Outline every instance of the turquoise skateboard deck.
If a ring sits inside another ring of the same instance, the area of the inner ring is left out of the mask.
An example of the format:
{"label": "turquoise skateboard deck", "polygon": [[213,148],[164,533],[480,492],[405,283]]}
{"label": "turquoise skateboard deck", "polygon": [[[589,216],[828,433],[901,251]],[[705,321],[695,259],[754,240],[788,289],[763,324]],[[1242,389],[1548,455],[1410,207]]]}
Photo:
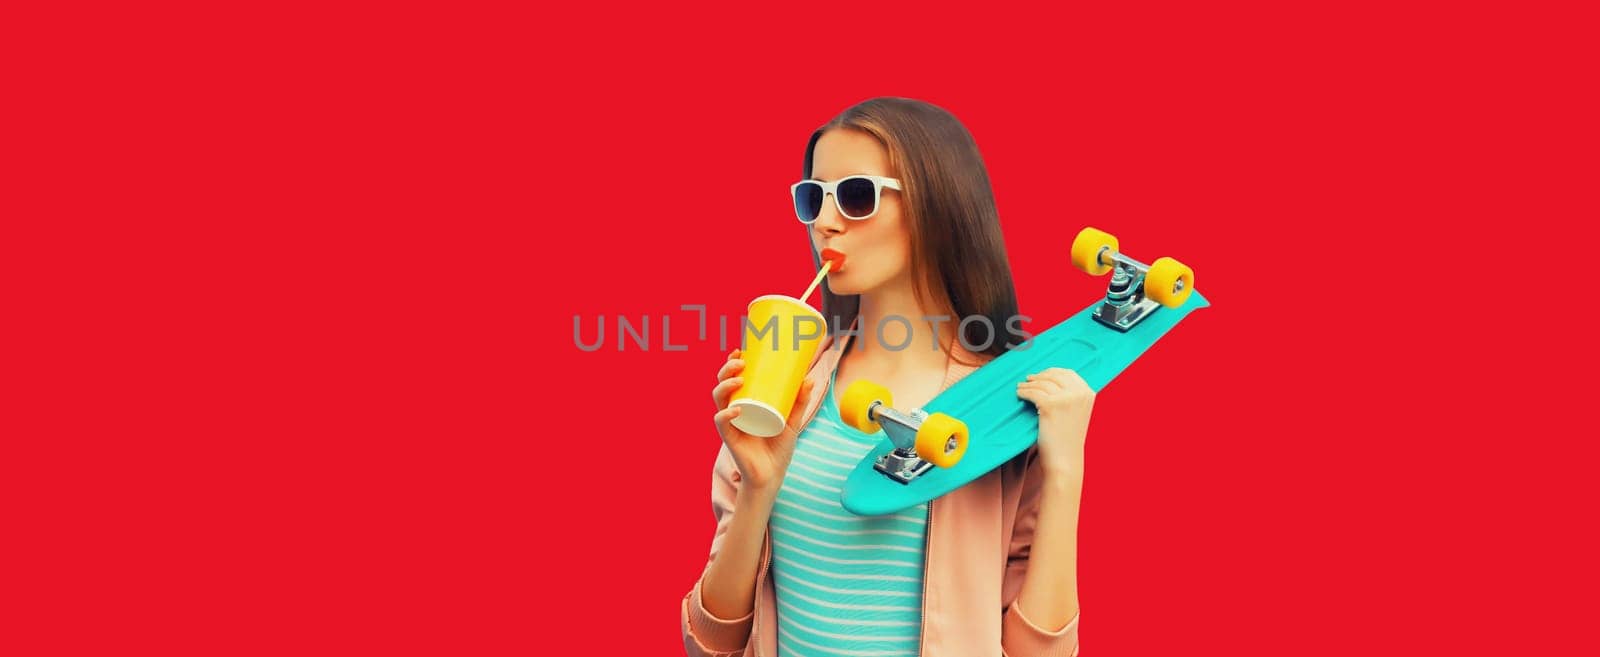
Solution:
{"label": "turquoise skateboard deck", "polygon": [[949,468],[935,467],[904,483],[876,469],[875,463],[895,448],[888,437],[851,471],[842,489],[842,506],[856,515],[882,515],[896,512],[936,499],[984,475],[1031,447],[1038,438],[1038,415],[1032,404],[1017,397],[1016,388],[1029,375],[1055,366],[1073,370],[1097,393],[1191,312],[1210,305],[1196,289],[1176,308],[1159,308],[1124,332],[1101,323],[1093,316],[1100,301],[1033,338],[1026,349],[1014,349],[985,364],[921,407],[927,414],[942,413],[964,422],[969,431],[967,446],[959,461]]}

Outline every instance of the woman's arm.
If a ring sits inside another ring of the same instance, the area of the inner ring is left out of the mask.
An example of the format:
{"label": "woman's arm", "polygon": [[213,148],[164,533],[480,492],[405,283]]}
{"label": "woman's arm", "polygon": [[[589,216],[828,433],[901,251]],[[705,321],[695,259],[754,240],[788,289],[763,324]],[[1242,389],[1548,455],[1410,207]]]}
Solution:
{"label": "woman's arm", "polygon": [[752,613],[759,562],[764,546],[765,521],[757,516],[770,515],[770,508],[762,514],[762,497],[758,488],[747,487],[738,472],[733,458],[725,446],[719,453],[713,473],[711,499],[717,522],[706,570],[684,598],[680,617],[686,654],[692,657],[716,657],[741,655],[748,641],[753,621]]}
{"label": "woman's arm", "polygon": [[1037,524],[1034,533],[1026,577],[1016,604],[1025,609],[1028,620],[1048,631],[1058,631],[1066,626],[1078,612],[1077,571],[1077,531],[1082,485],[1081,450],[1080,446],[1078,456],[1065,458],[1062,463],[1053,466],[1042,462],[1043,479]]}
{"label": "woman's arm", "polygon": [[1036,456],[1025,476],[1030,482],[1020,503],[1017,531],[1010,570],[1022,578],[1020,589],[1007,612],[1002,639],[1009,655],[1056,654],[1077,654],[1076,628],[1079,606],[1077,587],[1077,532],[1083,475],[1084,444],[1095,395],[1081,378],[1069,370],[1054,368],[1029,377],[1018,389],[1018,396],[1034,403],[1039,413],[1040,430]]}
{"label": "woman's arm", "polygon": [[756,583],[767,527],[777,492],[768,487],[741,486],[737,491],[731,519],[720,549],[707,568],[700,583],[700,601],[705,610],[718,618],[735,619],[749,615],[753,609]]}
{"label": "woman's arm", "polygon": [[712,394],[717,410],[713,420],[724,442],[713,471],[712,500],[717,522],[707,567],[684,600],[681,619],[686,651],[691,655],[737,655],[748,642],[768,522],[800,429],[799,423],[814,383],[808,380],[801,385],[787,425],[778,436],[767,438],[746,435],[731,424],[740,408],[728,406],[730,397],[741,384],[742,362],[736,349],[718,374],[718,382]]}
{"label": "woman's arm", "polygon": [[737,466],[730,477],[738,482],[730,521],[719,552],[715,554],[701,580],[701,601],[707,611],[720,618],[736,618],[749,614],[753,608],[756,582],[768,524],[774,504],[801,428],[799,424],[814,383],[802,381],[785,427],[778,436],[767,438],[747,435],[730,424],[741,410],[728,404],[729,396],[739,383],[743,364],[736,349],[719,376],[724,379],[712,393],[719,410],[714,420],[725,442],[725,449]]}

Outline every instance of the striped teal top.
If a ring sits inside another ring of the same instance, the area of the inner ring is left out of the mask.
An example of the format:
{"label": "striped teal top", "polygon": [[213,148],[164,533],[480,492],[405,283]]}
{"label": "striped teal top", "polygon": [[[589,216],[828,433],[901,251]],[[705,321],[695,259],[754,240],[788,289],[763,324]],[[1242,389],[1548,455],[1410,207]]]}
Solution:
{"label": "striped teal top", "polygon": [[777,592],[779,653],[785,657],[849,656],[866,657],[916,656],[920,643],[922,580],[927,511],[926,504],[889,516],[860,517],[843,510],[839,501],[840,489],[848,473],[883,436],[862,434],[841,421],[831,380],[823,405],[801,434],[771,516],[772,566]]}

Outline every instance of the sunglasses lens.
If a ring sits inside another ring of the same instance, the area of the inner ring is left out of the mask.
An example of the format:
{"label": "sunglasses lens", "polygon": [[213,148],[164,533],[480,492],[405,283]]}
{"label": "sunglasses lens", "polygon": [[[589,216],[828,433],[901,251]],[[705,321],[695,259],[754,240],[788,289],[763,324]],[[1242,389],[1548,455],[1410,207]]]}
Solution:
{"label": "sunglasses lens", "polygon": [[870,179],[860,178],[849,178],[840,182],[836,191],[838,201],[844,215],[851,218],[864,218],[874,213],[877,199],[874,184]]}
{"label": "sunglasses lens", "polygon": [[798,218],[805,223],[814,222],[820,214],[824,196],[824,192],[819,184],[812,182],[802,182],[794,188],[794,198],[795,208]]}

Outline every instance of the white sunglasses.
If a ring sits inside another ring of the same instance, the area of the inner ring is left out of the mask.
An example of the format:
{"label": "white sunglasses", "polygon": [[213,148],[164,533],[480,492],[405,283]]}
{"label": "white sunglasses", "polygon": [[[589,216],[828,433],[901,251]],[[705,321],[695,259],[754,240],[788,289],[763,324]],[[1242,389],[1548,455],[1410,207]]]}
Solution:
{"label": "white sunglasses", "polygon": [[791,190],[798,219],[805,224],[811,224],[820,216],[826,196],[831,194],[841,215],[852,220],[866,220],[878,211],[882,188],[901,190],[900,182],[893,178],[865,175],[851,175],[832,182],[805,180],[792,185]]}

